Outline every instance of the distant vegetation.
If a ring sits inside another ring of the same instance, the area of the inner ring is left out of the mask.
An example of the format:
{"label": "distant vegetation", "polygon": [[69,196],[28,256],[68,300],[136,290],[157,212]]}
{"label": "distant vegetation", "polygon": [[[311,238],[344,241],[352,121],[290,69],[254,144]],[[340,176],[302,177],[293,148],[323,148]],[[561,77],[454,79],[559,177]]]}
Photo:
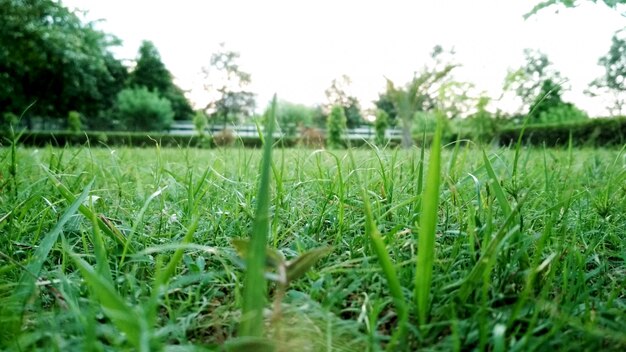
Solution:
{"label": "distant vegetation", "polygon": [[[121,42],[115,37],[96,29],[93,23],[83,23],[79,17],[58,2],[50,0],[24,3],[16,0],[0,0],[0,67],[0,129],[60,130],[112,131],[116,130],[165,131],[173,120],[193,120],[198,124],[200,116],[194,112],[182,89],[173,83],[173,77],[161,60],[158,50],[150,41],[143,41],[134,64],[124,63],[112,55],[110,49]],[[533,125],[578,122],[587,119],[586,113],[577,108],[574,102],[562,101],[562,93],[568,89],[567,81],[543,53],[529,49],[525,50],[526,64],[507,73],[502,94],[516,95],[521,103],[516,114],[489,110],[492,97],[471,95],[472,82],[460,82],[453,77],[458,64],[453,53],[437,45],[420,70],[404,84],[389,81],[387,87],[373,104],[387,115],[372,110],[364,111],[360,102],[351,92],[352,81],[345,75],[333,80],[326,92],[327,102],[317,107],[308,107],[281,101],[277,113],[281,129],[294,136],[303,128],[326,128],[329,114],[334,106],[340,106],[345,116],[347,128],[376,123],[364,117],[381,116],[387,120],[380,125],[404,129],[403,146],[412,145],[415,138],[434,129],[433,117],[439,114],[447,117],[449,130],[473,128],[476,140],[487,141],[497,137],[496,131],[525,123]],[[238,66],[239,54],[222,46],[203,68],[206,92],[212,99],[208,105],[198,108],[209,124],[226,126],[257,121],[255,94],[247,89],[253,77]],[[624,30],[614,34],[609,52],[598,60],[606,73],[589,84],[588,94],[593,95],[613,96],[613,102],[607,107],[613,117],[625,114],[626,78],[626,39]],[[555,0],[540,3],[527,16],[555,5],[575,6],[576,2]],[[612,8],[623,1],[605,1]]]}

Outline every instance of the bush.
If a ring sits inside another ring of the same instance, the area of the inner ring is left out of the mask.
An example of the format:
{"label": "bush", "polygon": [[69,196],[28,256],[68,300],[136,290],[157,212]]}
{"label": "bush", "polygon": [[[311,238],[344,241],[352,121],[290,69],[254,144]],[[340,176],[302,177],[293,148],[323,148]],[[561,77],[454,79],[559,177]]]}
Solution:
{"label": "bush", "polygon": [[287,137],[295,137],[298,126],[310,126],[312,123],[315,110],[306,106],[292,103],[284,101],[280,101],[277,105],[276,112],[276,119],[280,128]]}
{"label": "bush", "polygon": [[299,144],[311,148],[322,148],[324,145],[324,137],[320,130],[315,128],[307,127],[302,127],[300,134]]}
{"label": "bush", "polygon": [[75,111],[70,111],[68,114],[67,124],[68,130],[74,132],[78,132],[82,130],[82,124],[81,117],[79,113]]}
{"label": "bush", "polygon": [[573,104],[569,103],[564,103],[559,105],[552,107],[546,111],[540,112],[537,120],[541,123],[566,123],[587,120],[588,118],[587,114],[574,106]]}
{"label": "bush", "polygon": [[327,146],[330,148],[338,148],[345,147],[343,140],[344,134],[347,127],[347,120],[344,111],[343,107],[337,105],[332,107],[327,123]]}
{"label": "bush", "polygon": [[143,86],[139,88],[127,89],[122,90],[117,96],[115,111],[122,127],[128,130],[135,131],[158,131],[167,130],[173,121],[174,113],[172,109],[171,104],[168,100],[160,97],[158,93],[152,92]]}
{"label": "bush", "polygon": [[235,136],[232,130],[228,129],[225,129],[213,135],[213,143],[217,146],[229,146],[233,145],[235,140]]}
{"label": "bush", "polygon": [[[577,146],[619,146],[626,143],[626,117],[618,118],[601,118],[589,119],[577,122],[565,124],[554,124],[532,125],[527,126],[523,133],[522,139],[524,143],[539,145],[545,144],[549,146],[567,145],[571,134],[573,144]],[[505,128],[500,133],[500,143],[504,145],[508,145],[516,143],[522,131],[523,127],[515,127],[513,128]]]}
{"label": "bush", "polygon": [[389,126],[389,115],[383,110],[378,109],[376,112],[376,118],[374,128],[375,126],[375,144],[379,146],[383,146],[387,144],[387,139],[385,135],[386,131]]}
{"label": "bush", "polygon": [[206,127],[208,124],[207,117],[204,112],[200,111],[198,111],[194,114],[193,121],[194,127],[196,131],[199,135],[203,136],[205,132]]}

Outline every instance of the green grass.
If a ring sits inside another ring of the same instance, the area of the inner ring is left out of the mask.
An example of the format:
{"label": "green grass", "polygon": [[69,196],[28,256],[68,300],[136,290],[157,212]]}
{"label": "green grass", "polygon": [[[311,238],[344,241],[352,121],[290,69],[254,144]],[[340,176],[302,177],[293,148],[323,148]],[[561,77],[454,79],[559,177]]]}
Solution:
{"label": "green grass", "polygon": [[[276,350],[280,351],[479,350],[626,350],[626,159],[619,149],[487,149],[455,144],[442,147],[440,161],[433,152],[393,150],[318,151],[302,149],[273,149],[271,161],[259,150],[244,149],[110,148],[0,148],[0,349],[12,351],[51,350]],[[240,257],[234,244],[253,233],[267,236],[261,244],[250,242],[248,250],[266,254]],[[250,264],[257,262],[250,279]]]}

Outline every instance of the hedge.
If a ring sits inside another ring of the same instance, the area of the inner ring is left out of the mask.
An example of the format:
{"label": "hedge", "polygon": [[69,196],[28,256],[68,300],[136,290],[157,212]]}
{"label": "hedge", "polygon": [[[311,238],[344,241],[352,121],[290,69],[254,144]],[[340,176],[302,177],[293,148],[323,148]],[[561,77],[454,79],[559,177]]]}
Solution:
{"label": "hedge", "polygon": [[526,144],[557,146],[567,145],[571,136],[573,145],[578,146],[617,146],[626,144],[626,117],[614,118],[596,118],[569,124],[554,124],[532,125],[527,126],[524,131],[522,126],[502,129],[499,133],[499,143],[502,145],[511,145],[517,142],[520,135],[523,131],[522,141]]}

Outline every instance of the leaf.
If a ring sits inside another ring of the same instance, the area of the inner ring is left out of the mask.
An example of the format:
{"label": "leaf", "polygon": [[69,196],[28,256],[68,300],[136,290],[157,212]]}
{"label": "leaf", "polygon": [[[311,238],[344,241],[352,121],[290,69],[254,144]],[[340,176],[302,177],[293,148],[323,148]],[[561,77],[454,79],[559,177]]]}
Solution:
{"label": "leaf", "polygon": [[422,199],[422,205],[419,230],[417,263],[415,285],[415,297],[418,310],[419,320],[420,324],[426,324],[428,313],[429,298],[432,281],[432,275],[435,253],[435,235],[437,223],[439,196],[441,160],[441,149],[442,117],[439,116],[437,127],[432,145],[425,190]]}
{"label": "leaf", "polygon": [[[76,213],[78,209],[88,196],[90,190],[94,180],[92,180],[83,190],[81,194],[76,198],[66,210],[52,230],[45,236],[37,248],[22,274],[16,290],[11,297],[12,302],[8,307],[4,307],[3,316],[19,317],[21,324],[22,311],[27,300],[33,293],[35,286],[35,282],[38,278],[41,270],[52,248],[57,241],[60,233],[61,233],[66,222]],[[19,326],[12,326],[5,330],[19,329]]]}
{"label": "leaf", "polygon": [[402,292],[402,288],[395,268],[391,260],[378,230],[372,214],[370,202],[366,189],[362,189],[365,218],[365,231],[375,252],[384,275],[398,315],[399,321],[398,323],[399,327],[393,335],[391,341],[389,342],[387,350],[393,350],[404,343],[407,328],[408,318],[408,312],[407,305]]}
{"label": "leaf", "polygon": [[287,281],[288,283],[301,277],[322,258],[332,252],[332,247],[326,247],[322,248],[315,248],[303,253],[296,258],[286,263],[287,271]]}
{"label": "leaf", "polygon": [[[109,221],[105,222],[102,217],[97,216],[92,212],[90,208],[80,203],[78,209],[87,219],[92,219],[96,217],[98,226],[106,235],[121,245],[126,245],[126,239],[118,229]],[[67,201],[73,203],[76,199],[72,193],[47,169],[44,169],[53,185]]]}
{"label": "leaf", "polygon": [[122,298],[109,281],[97,273],[94,268],[70,250],[65,249],[72,258],[91,289],[93,295],[96,296],[102,307],[104,314],[110,318],[117,328],[125,334],[129,341],[137,350],[144,351],[149,351],[150,333],[148,326],[142,314],[137,314],[129,304]]}
{"label": "leaf", "polygon": [[[286,261],[280,252],[274,248],[266,247],[265,250],[266,259],[265,263],[265,267],[267,271],[275,270]],[[240,239],[234,239],[230,242],[236,250],[241,259],[246,260],[248,259],[249,251],[250,240],[244,239],[238,238]]]}
{"label": "leaf", "polygon": [[263,156],[261,166],[256,208],[247,258],[247,267],[243,290],[241,325],[238,330],[239,336],[248,336],[259,337],[263,336],[264,326],[262,311],[267,301],[267,285],[264,275],[264,265],[266,261],[266,244],[270,226],[270,215],[269,208],[271,192],[270,186],[272,163],[272,144],[277,101],[275,94],[268,114]]}

